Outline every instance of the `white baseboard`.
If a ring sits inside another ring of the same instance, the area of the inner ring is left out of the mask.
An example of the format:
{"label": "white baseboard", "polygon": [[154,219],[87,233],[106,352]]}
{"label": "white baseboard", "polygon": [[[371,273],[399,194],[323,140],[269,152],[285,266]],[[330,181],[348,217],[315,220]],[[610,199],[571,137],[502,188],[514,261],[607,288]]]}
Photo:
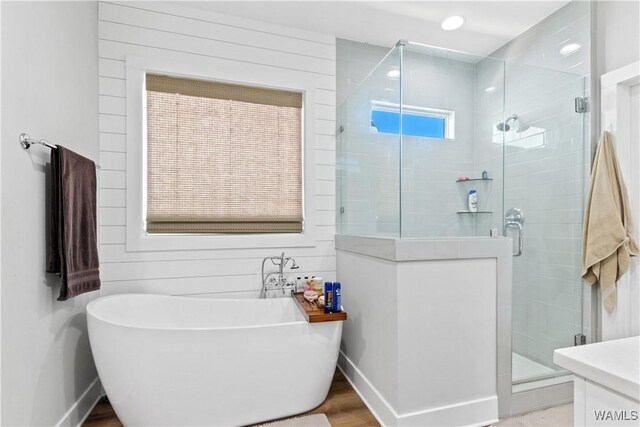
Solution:
{"label": "white baseboard", "polygon": [[378,391],[367,379],[362,373],[340,349],[338,360],[338,367],[345,376],[352,387],[360,397],[381,425],[384,426],[395,425],[398,416],[388,402],[382,396]]}
{"label": "white baseboard", "polygon": [[421,411],[414,412],[401,415],[398,421],[398,426],[487,426],[499,421],[498,416],[498,400],[497,396],[485,398],[439,407],[426,409]]}
{"label": "white baseboard", "polygon": [[89,415],[103,394],[101,383],[98,376],[89,386],[67,412],[63,416],[56,425],[58,427],[80,427]]}
{"label": "white baseboard", "polygon": [[385,426],[450,425],[471,425],[486,426],[498,421],[498,400],[497,395],[486,398],[463,402],[446,406],[426,409],[419,411],[403,414],[398,414],[395,410],[344,353],[340,351],[338,362],[338,366],[354,389],[374,415],[381,425]]}

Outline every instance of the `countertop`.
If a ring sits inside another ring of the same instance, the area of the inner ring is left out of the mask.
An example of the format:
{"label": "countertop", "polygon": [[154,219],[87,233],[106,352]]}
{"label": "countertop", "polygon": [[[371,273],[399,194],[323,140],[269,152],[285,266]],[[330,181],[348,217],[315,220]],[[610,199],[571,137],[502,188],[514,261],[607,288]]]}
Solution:
{"label": "countertop", "polygon": [[640,400],[640,336],[627,338],[555,350],[553,360],[555,364],[571,371],[575,374],[600,384],[636,400]]}

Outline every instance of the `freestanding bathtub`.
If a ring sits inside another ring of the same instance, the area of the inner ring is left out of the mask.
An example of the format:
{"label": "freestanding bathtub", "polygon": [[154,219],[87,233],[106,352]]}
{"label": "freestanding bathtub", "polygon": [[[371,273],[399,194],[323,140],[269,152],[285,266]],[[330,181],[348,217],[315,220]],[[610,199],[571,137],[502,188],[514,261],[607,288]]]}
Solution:
{"label": "freestanding bathtub", "polygon": [[187,426],[196,425],[219,426],[251,424],[301,413],[317,406],[326,398],[336,366],[343,321],[308,324],[291,298],[232,300],[139,294],[124,294],[98,298],[87,305],[89,337],[94,358],[102,384],[119,419],[127,426]]}

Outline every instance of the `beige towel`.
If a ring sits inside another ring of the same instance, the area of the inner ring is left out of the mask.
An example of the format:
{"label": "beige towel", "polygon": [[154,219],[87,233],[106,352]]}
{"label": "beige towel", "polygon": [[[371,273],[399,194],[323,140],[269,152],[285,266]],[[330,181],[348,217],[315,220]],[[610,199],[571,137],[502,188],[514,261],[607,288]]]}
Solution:
{"label": "beige towel", "polygon": [[583,227],[582,258],[583,263],[582,278],[590,284],[599,282],[604,306],[610,314],[616,305],[616,291],[615,282],[629,270],[630,256],[638,255],[639,250],[632,236],[633,228],[626,187],[621,176],[611,133],[604,131],[600,139],[593,164],[590,187],[587,200]]}

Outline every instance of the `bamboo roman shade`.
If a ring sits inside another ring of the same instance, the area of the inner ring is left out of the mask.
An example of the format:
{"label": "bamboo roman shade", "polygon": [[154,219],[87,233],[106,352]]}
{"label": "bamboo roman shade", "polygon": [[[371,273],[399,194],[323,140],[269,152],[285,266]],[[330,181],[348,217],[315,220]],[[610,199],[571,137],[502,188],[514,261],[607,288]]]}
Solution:
{"label": "bamboo roman shade", "polygon": [[239,233],[302,232],[302,93],[146,74],[147,113],[147,231],[153,233]]}

